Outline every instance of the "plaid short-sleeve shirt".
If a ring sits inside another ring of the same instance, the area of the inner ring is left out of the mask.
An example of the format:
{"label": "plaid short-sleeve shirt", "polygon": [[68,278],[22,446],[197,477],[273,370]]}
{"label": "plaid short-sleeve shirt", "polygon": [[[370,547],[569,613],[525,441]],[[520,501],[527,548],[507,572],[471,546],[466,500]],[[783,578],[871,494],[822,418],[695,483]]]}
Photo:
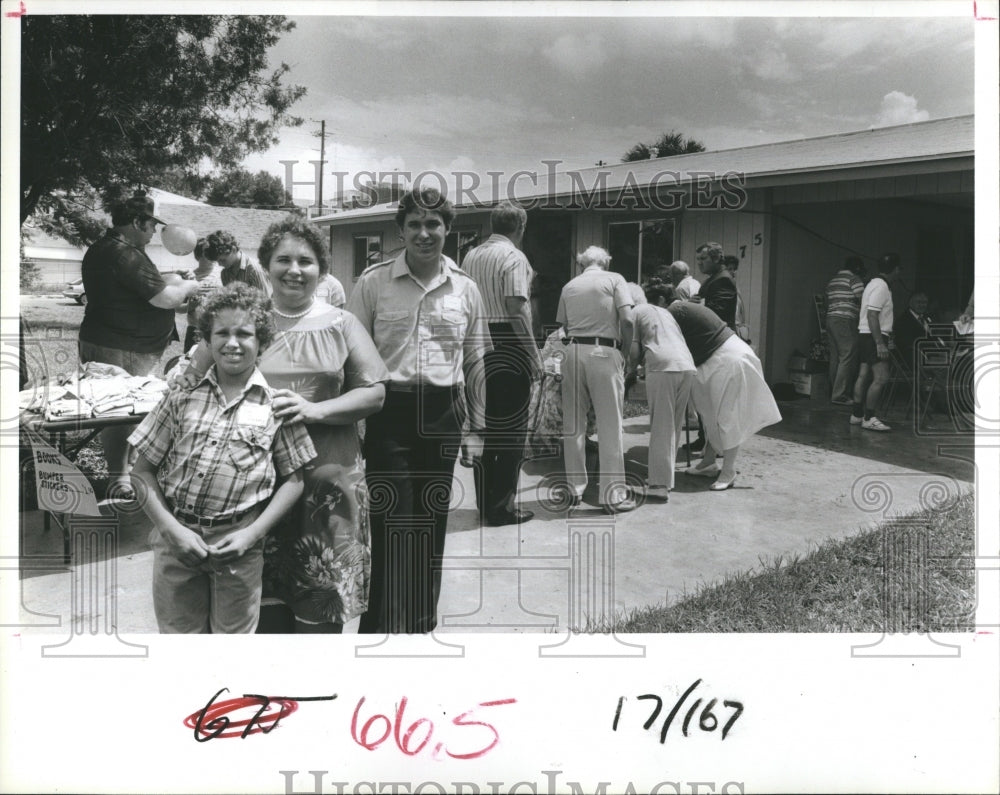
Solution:
{"label": "plaid short-sleeve shirt", "polygon": [[277,475],[288,476],[316,457],[316,452],[308,432],[302,424],[280,424],[273,416],[272,404],[273,392],[257,368],[239,397],[228,404],[216,379],[214,365],[194,389],[169,393],[141,423],[129,438],[129,443],[158,469],[157,479],[171,509],[187,511],[203,517],[225,516],[252,508],[273,494]]}

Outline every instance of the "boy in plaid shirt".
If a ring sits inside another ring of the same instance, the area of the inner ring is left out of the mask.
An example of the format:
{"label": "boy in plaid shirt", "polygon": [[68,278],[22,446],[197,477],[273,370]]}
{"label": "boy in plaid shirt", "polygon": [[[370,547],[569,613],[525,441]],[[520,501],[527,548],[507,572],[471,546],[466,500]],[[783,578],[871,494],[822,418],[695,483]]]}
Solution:
{"label": "boy in plaid shirt", "polygon": [[138,493],[146,493],[143,508],[154,524],[150,539],[154,552],[153,594],[159,631],[166,633],[253,633],[257,626],[261,596],[264,536],[291,507],[303,492],[302,468],[317,455],[310,438],[302,424],[282,425],[272,414],[272,391],[256,366],[258,355],[271,341],[274,331],[267,301],[258,290],[236,283],[207,298],[198,324],[215,363],[192,391],[173,390],[142,422],[128,440],[139,455],[131,473]]}

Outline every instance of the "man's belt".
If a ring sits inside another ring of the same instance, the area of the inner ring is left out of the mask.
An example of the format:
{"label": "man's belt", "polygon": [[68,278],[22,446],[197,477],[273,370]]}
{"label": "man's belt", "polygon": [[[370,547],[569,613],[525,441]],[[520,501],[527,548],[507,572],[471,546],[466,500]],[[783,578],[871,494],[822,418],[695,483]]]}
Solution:
{"label": "man's belt", "polygon": [[612,338],[596,337],[568,337],[563,339],[563,344],[584,344],[611,347],[621,350],[622,345],[621,341]]}
{"label": "man's belt", "polygon": [[450,386],[442,386],[427,384],[411,384],[389,381],[386,385],[388,391],[393,392],[407,394],[414,394],[421,393],[426,394],[430,393],[461,392],[461,387],[456,385]]}
{"label": "man's belt", "polygon": [[182,522],[204,528],[210,528],[235,523],[257,509],[257,506],[228,515],[213,517],[203,517],[180,510],[174,510],[174,516]]}

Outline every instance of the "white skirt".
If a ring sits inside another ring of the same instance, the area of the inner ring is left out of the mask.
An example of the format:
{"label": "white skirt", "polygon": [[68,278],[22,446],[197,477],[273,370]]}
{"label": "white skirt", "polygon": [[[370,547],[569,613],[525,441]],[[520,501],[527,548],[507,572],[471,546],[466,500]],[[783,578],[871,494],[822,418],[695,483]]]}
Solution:
{"label": "white skirt", "polygon": [[697,369],[691,392],[693,402],[702,419],[706,435],[713,448],[720,453],[740,445],[762,428],[775,424],[782,419],[772,394],[764,379],[760,361],[751,348],[734,334],[702,364]]}

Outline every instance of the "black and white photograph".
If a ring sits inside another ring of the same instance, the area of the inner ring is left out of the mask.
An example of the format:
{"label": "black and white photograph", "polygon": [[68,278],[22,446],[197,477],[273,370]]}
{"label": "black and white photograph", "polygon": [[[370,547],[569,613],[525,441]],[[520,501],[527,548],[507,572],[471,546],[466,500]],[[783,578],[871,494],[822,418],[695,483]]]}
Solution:
{"label": "black and white photograph", "polygon": [[494,2],[94,3],[3,1],[2,298],[0,792],[522,793],[983,792],[1000,789],[1000,488],[998,2]]}

